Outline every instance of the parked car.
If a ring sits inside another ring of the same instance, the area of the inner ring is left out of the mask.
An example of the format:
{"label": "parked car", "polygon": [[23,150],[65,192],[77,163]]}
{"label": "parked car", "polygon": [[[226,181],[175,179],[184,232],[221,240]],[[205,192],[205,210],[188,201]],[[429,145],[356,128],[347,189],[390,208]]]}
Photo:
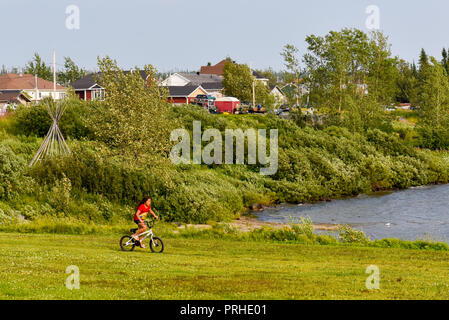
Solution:
{"label": "parked car", "polygon": [[195,97],[195,103],[201,105],[208,104],[208,96],[206,95],[200,94]]}
{"label": "parked car", "polygon": [[264,113],[266,112],[266,108],[263,105],[259,104],[257,106],[253,107],[251,106],[249,109],[249,113]]}

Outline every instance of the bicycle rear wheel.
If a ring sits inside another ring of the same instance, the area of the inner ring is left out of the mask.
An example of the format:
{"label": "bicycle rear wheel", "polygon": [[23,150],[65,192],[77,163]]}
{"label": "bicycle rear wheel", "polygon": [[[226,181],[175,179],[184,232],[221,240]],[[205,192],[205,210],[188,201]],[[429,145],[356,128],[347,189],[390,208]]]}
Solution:
{"label": "bicycle rear wheel", "polygon": [[162,253],[164,250],[164,245],[163,240],[157,237],[153,237],[153,241],[150,240],[150,248],[153,253]]}
{"label": "bicycle rear wheel", "polygon": [[134,238],[133,240],[131,236],[123,236],[120,241],[120,246],[122,251],[125,251],[130,252],[134,250],[136,244],[135,243]]}

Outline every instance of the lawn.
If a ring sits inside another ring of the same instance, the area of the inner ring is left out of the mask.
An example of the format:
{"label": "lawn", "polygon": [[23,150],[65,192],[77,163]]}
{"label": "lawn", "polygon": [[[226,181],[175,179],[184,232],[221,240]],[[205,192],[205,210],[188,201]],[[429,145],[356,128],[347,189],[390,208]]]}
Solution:
{"label": "lawn", "polygon": [[[163,254],[152,254],[140,248],[130,253],[120,251],[117,237],[20,234],[0,233],[0,299],[449,299],[449,253],[444,252],[397,249],[362,248],[338,246],[312,246],[269,242],[185,239],[165,239],[166,249]],[[71,265],[79,266],[80,273],[80,290],[70,290],[65,287],[66,268]],[[365,272],[369,265],[377,265],[380,270],[380,290],[367,290],[365,283],[368,276]]]}

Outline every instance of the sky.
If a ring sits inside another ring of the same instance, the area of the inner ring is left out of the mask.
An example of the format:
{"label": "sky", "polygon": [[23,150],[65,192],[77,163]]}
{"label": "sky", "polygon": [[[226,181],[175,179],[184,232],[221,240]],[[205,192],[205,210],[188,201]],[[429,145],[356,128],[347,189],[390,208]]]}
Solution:
{"label": "sky", "polygon": [[[23,67],[37,51],[45,61],[51,63],[53,51],[56,51],[58,69],[63,65],[63,57],[69,56],[81,67],[94,70],[98,57],[109,56],[117,60],[119,65],[125,69],[152,63],[161,72],[184,70],[196,70],[210,62],[214,64],[228,56],[241,63],[246,63],[257,69],[273,68],[278,71],[284,68],[280,53],[286,43],[294,44],[303,55],[306,51],[305,37],[312,34],[323,36],[331,30],[339,30],[345,27],[353,27],[369,32],[366,22],[374,16],[366,11],[367,7],[374,5],[379,9],[379,28],[387,35],[392,46],[392,53],[408,61],[417,60],[421,48],[440,59],[442,48],[449,47],[448,31],[449,27],[449,0],[368,0],[229,0],[225,1],[211,0],[128,0],[124,1],[100,0],[0,0],[0,64],[8,67]],[[69,6],[75,6],[79,13],[79,20],[75,11],[66,11]]]}

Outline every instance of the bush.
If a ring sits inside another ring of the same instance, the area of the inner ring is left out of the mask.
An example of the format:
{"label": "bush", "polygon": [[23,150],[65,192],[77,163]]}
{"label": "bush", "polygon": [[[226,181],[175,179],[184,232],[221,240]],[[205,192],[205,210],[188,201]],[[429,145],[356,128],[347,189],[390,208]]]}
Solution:
{"label": "bush", "polygon": [[[14,131],[18,134],[22,134],[28,136],[33,136],[44,137],[49,130],[52,123],[52,121],[44,102],[39,104],[29,106],[19,105],[13,116],[14,126]],[[65,138],[79,139],[91,136],[91,132],[85,123],[83,116],[89,113],[91,108],[95,105],[96,102],[84,102],[75,97],[66,99],[68,106],[61,118],[59,124],[61,131]]]}
{"label": "bush", "polygon": [[354,244],[361,244],[365,245],[369,243],[370,239],[366,236],[364,232],[357,230],[354,229],[348,225],[343,225],[339,227],[337,231],[339,235],[341,243]]}
{"label": "bush", "polygon": [[23,157],[17,155],[12,151],[10,147],[2,144],[0,147],[0,200],[9,200],[17,196],[21,192],[23,193],[29,190],[30,185],[32,185],[33,180],[23,175],[26,167],[26,163]]}

